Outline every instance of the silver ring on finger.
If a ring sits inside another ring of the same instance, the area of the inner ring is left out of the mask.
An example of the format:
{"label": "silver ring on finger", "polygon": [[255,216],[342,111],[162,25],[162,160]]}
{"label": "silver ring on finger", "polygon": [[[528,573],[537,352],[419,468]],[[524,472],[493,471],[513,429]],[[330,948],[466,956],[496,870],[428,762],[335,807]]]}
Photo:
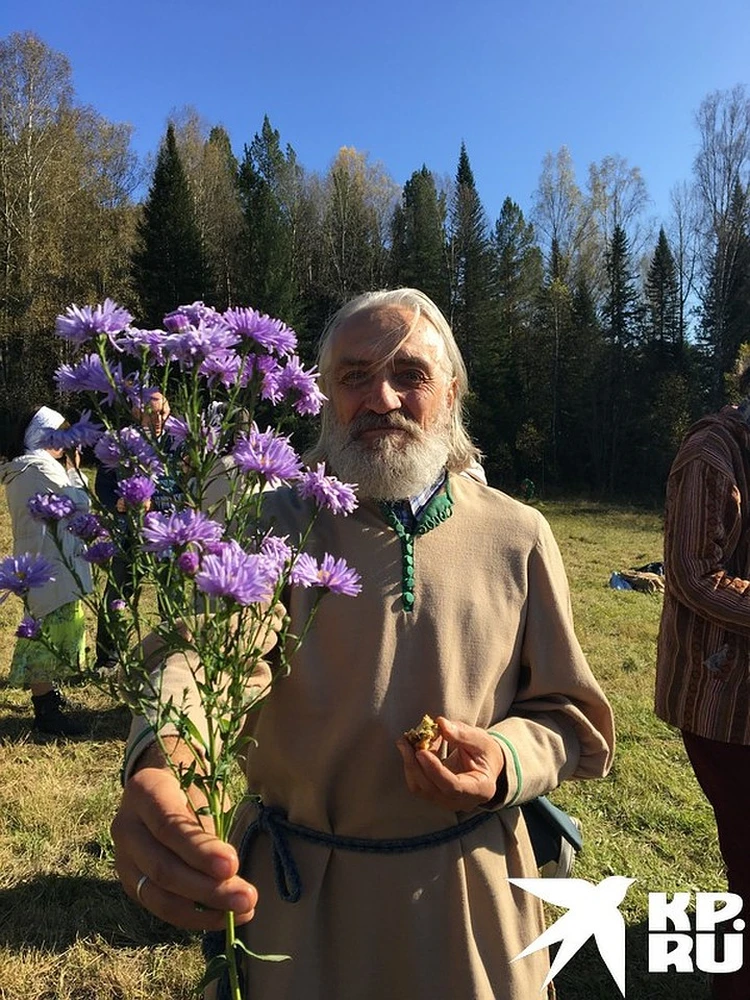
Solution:
{"label": "silver ring on finger", "polygon": [[143,906],[145,905],[142,895],[143,889],[150,878],[144,873],[138,880],[136,887],[136,897],[139,903]]}

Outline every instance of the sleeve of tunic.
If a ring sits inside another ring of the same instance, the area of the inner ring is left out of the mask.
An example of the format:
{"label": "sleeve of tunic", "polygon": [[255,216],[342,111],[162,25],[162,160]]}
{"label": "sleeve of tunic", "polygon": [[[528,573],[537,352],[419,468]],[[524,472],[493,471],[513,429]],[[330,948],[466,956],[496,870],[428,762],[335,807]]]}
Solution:
{"label": "sleeve of tunic", "polygon": [[614,727],[611,709],[589,667],[574,631],[568,584],[560,553],[547,521],[540,519],[539,535],[529,557],[528,576],[528,609],[524,627],[519,685],[516,697],[506,717],[489,728],[501,745],[506,759],[507,789],[502,790],[493,808],[520,803],[546,793],[566,778],[599,778],[609,771],[614,745]]}
{"label": "sleeve of tunic", "polygon": [[[198,655],[192,650],[173,652],[165,659],[159,656],[159,640],[153,634],[144,641],[142,656],[145,662],[156,664],[143,679],[144,687],[148,684],[163,705],[171,699],[176,708],[185,714],[196,728],[205,746],[208,738],[208,727],[198,687],[205,679]],[[154,707],[143,714],[134,714],[127,742],[122,771],[123,785],[132,773],[138,759],[148,746],[156,741],[157,712]],[[272,677],[271,670],[265,659],[259,657],[249,664],[250,668],[244,681],[248,701],[256,700],[267,693]],[[262,643],[262,653],[268,654],[276,643],[276,627],[283,610],[279,604],[274,610],[272,623],[266,626],[265,638]],[[170,721],[160,727],[159,734],[163,737],[180,735],[179,726]]]}
{"label": "sleeve of tunic", "polygon": [[750,581],[730,571],[733,555],[743,532],[740,492],[736,483],[723,471],[709,463],[694,459],[673,475],[670,485],[670,517],[665,540],[665,566],[670,588],[679,601],[696,614],[746,636],[750,635]]}

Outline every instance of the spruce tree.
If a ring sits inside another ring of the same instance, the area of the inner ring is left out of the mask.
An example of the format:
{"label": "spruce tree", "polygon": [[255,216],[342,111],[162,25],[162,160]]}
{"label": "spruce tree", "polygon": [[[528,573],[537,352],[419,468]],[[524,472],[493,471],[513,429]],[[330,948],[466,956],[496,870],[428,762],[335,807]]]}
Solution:
{"label": "spruce tree", "polygon": [[177,149],[173,126],[170,124],[159,152],[151,185],[137,229],[137,247],[133,255],[133,276],[141,304],[142,321],[153,326],[161,324],[164,314],[179,305],[190,303],[203,297],[205,277],[204,259],[192,202],[184,170]]}
{"label": "spruce tree", "polygon": [[245,150],[239,173],[239,192],[246,224],[246,239],[242,285],[242,296],[250,304],[293,325],[297,322],[300,306],[294,263],[294,242],[287,201],[288,192],[293,188],[298,169],[295,152],[289,147],[282,151],[279,132],[272,127],[268,117],[264,116],[262,127]]}
{"label": "spruce tree", "polygon": [[491,306],[492,266],[487,221],[476,187],[465,144],[462,142],[451,209],[451,248],[452,322],[457,341],[462,352],[471,378],[480,372],[486,359],[486,346],[492,335],[492,310]]}
{"label": "spruce tree", "polygon": [[628,238],[623,227],[616,225],[606,255],[607,293],[604,306],[604,334],[608,343],[609,371],[605,378],[608,382],[608,398],[604,416],[604,424],[606,447],[606,488],[611,494],[615,491],[617,482],[622,478],[627,479],[636,466],[632,449],[636,436],[635,423],[640,405],[638,399],[640,389],[638,375],[635,364],[636,356],[635,347],[639,337],[640,303],[634,279]]}
{"label": "spruce tree", "polygon": [[605,457],[606,444],[604,423],[610,388],[606,377],[609,353],[597,312],[594,294],[588,280],[582,273],[573,291],[571,321],[575,345],[573,358],[567,373],[568,415],[565,433],[564,484],[577,490],[588,489],[598,494],[604,490],[606,478]]}
{"label": "spruce tree", "polygon": [[536,372],[539,360],[536,340],[535,305],[542,279],[542,260],[532,226],[526,220],[520,207],[510,198],[505,198],[491,238],[491,292],[496,318],[495,334],[486,345],[484,372],[478,375],[482,396],[480,415],[476,425],[481,427],[488,475],[495,482],[507,484],[511,471],[510,463],[523,425],[536,411]]}
{"label": "spruce tree", "polygon": [[649,341],[663,346],[676,344],[680,336],[680,305],[677,269],[663,226],[660,231],[653,257],[648,273],[645,286],[648,337]]}
{"label": "spruce tree", "polygon": [[634,278],[628,238],[623,227],[616,225],[606,255],[607,290],[604,308],[605,324],[605,331],[612,345],[621,348],[632,345],[638,337],[639,300]]}
{"label": "spruce tree", "polygon": [[423,291],[447,314],[450,308],[450,299],[445,228],[446,208],[444,198],[438,194],[432,173],[423,165],[420,170],[414,172],[403,188],[401,203],[395,207],[391,230],[392,234],[388,273],[391,285],[414,287]]}

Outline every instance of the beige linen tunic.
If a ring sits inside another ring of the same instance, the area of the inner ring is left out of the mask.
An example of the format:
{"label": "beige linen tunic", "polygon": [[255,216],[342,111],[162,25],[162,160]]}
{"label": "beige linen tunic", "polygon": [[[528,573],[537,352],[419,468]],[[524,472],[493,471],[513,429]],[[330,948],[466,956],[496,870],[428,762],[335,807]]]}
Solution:
{"label": "beige linen tunic", "polygon": [[[375,505],[365,503],[348,518],[320,514],[309,549],[318,559],[326,552],[343,557],[362,574],[362,594],[355,599],[327,594],[289,676],[280,680],[253,722],[258,745],[247,756],[248,785],[269,806],[281,807],[292,822],[343,836],[401,839],[444,829],[467,819],[410,795],[395,742],[427,712],[489,729],[500,735],[509,785],[493,816],[475,831],[450,843],[411,853],[376,855],[349,852],[289,837],[303,889],[298,903],[283,902],[274,883],[270,838],[265,833],[254,837],[242,873],[259,887],[260,900],[255,919],[241,933],[251,950],[292,955],[289,963],[248,963],[246,995],[253,1000],[530,1000],[538,995],[549,966],[545,952],[511,962],[544,928],[540,900],[508,884],[507,877],[538,875],[519,803],[554,788],[564,778],[602,776],[609,766],[614,736],[610,709],[585,660],[573,630],[566,576],[549,526],[538,512],[468,478],[451,477],[452,515],[415,541],[415,607],[408,614],[402,605],[402,545]],[[280,534],[296,535],[309,521],[310,509],[287,490],[268,498]],[[294,587],[288,603],[294,630],[304,621],[315,592]],[[236,844],[255,811],[251,805],[240,814],[233,839]],[[181,691],[186,679],[170,680]]]}

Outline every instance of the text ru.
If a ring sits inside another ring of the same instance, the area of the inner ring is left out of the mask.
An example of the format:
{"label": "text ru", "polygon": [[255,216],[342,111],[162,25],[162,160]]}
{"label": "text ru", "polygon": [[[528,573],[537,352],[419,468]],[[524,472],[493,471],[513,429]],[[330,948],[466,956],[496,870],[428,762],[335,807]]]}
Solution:
{"label": "text ru", "polygon": [[[680,973],[698,970],[708,973],[730,973],[741,969],[743,960],[743,930],[746,922],[739,916],[742,910],[742,897],[732,893],[695,893],[695,924],[694,928],[687,910],[694,894],[688,892],[677,892],[670,899],[666,893],[649,893],[648,912],[648,972],[653,973],[666,972],[672,969]],[[721,942],[721,957],[717,958],[717,941]]]}

